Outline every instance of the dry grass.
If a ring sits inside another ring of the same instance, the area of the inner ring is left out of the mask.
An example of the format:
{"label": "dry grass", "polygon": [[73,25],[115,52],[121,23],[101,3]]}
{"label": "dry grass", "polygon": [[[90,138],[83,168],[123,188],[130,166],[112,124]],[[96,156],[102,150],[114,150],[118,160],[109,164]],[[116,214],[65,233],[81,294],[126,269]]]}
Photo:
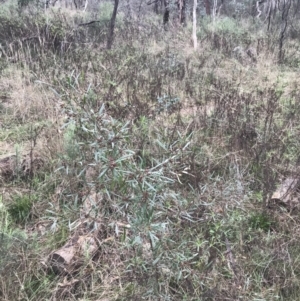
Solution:
{"label": "dry grass", "polygon": [[44,120],[56,121],[60,116],[60,110],[58,97],[48,88],[47,84],[36,80],[30,70],[23,69],[22,71],[16,67],[12,66],[10,68],[5,70],[2,75],[0,84],[3,92],[7,95],[8,99],[4,104],[5,108],[9,113],[9,116],[21,124]]}

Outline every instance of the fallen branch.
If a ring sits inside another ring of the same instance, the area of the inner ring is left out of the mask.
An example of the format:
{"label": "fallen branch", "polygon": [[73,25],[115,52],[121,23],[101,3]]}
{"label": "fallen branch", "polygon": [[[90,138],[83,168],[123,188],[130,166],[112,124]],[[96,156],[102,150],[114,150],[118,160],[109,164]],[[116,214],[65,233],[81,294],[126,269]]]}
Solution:
{"label": "fallen branch", "polygon": [[288,203],[292,198],[292,194],[296,191],[299,186],[299,178],[295,177],[290,177],[286,179],[285,179],[273,194],[271,198],[271,200],[276,200],[280,201],[284,203]]}

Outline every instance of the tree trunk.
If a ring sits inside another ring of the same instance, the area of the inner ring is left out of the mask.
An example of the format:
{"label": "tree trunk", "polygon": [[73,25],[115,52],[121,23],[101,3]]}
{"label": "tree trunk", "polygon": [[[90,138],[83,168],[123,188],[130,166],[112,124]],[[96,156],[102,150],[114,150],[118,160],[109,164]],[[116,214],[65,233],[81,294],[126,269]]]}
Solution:
{"label": "tree trunk", "polygon": [[197,27],[197,19],[196,15],[197,5],[197,0],[194,0],[193,7],[193,35],[192,33],[193,41],[194,48],[196,51],[197,47],[197,31],[196,33]]}
{"label": "tree trunk", "polygon": [[212,16],[213,21],[215,22],[216,17],[217,13],[218,5],[218,0],[213,0],[213,3]]}
{"label": "tree trunk", "polygon": [[159,7],[158,9],[159,5],[159,1],[157,0],[156,0],[154,4],[154,11],[157,15],[159,12]]}
{"label": "tree trunk", "polygon": [[204,0],[204,4],[206,12],[206,15],[210,16],[211,14],[211,7],[210,0]]}
{"label": "tree trunk", "polygon": [[85,0],[85,3],[83,11],[85,12],[87,8],[88,4],[88,0]]}
{"label": "tree trunk", "polygon": [[107,49],[111,49],[113,41],[114,36],[115,20],[116,22],[117,11],[119,3],[119,0],[115,0],[114,3],[114,7],[112,15],[110,22],[108,34],[107,43]]}
{"label": "tree trunk", "polygon": [[163,24],[166,25],[169,21],[169,0],[164,0],[164,11],[163,20]]}
{"label": "tree trunk", "polygon": [[282,63],[284,59],[284,53],[283,46],[286,34],[286,32],[288,25],[289,10],[290,10],[292,2],[292,0],[287,0],[287,1],[283,3],[283,6],[281,10],[282,12],[282,19],[281,30],[279,40],[279,52],[278,57],[279,63]]}
{"label": "tree trunk", "polygon": [[177,2],[179,13],[179,20],[180,24],[185,25],[186,23],[186,0],[178,0],[178,4]]}

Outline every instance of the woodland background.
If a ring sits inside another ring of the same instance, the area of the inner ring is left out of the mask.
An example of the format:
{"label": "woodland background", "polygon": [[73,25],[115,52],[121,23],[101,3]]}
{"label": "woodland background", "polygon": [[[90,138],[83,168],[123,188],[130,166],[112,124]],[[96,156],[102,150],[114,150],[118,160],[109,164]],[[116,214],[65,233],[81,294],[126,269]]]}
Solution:
{"label": "woodland background", "polygon": [[102,300],[221,300],[299,300],[300,286],[299,146],[300,128],[299,74],[300,60],[300,0],[251,1],[207,0],[146,1],[138,0],[75,0],[71,1],[1,0],[0,8],[0,300]]}

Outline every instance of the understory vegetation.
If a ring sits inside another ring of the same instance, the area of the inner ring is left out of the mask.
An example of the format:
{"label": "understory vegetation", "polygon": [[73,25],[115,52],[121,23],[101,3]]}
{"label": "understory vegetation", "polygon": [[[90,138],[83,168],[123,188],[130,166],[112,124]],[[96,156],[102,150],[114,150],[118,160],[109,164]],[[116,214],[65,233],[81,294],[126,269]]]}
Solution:
{"label": "understory vegetation", "polygon": [[[299,37],[298,22],[287,32],[283,45],[279,46],[280,26],[267,30],[268,25],[255,18],[220,16],[213,21],[208,17],[199,18],[197,30],[198,48],[194,49],[191,43],[192,24],[181,26],[170,21],[167,29],[153,12],[128,19],[121,9],[117,17],[112,49],[106,50],[107,28],[113,5],[102,3],[95,23],[85,26],[96,12],[52,8],[47,10],[33,5],[24,6],[11,1],[0,5],[0,229],[0,300],[87,300],[94,301],[118,300],[220,300],[300,300],[300,217],[297,190],[292,199],[281,202],[271,196],[286,178],[299,178],[300,147]],[[251,47],[256,50],[255,58],[242,50]]]}

